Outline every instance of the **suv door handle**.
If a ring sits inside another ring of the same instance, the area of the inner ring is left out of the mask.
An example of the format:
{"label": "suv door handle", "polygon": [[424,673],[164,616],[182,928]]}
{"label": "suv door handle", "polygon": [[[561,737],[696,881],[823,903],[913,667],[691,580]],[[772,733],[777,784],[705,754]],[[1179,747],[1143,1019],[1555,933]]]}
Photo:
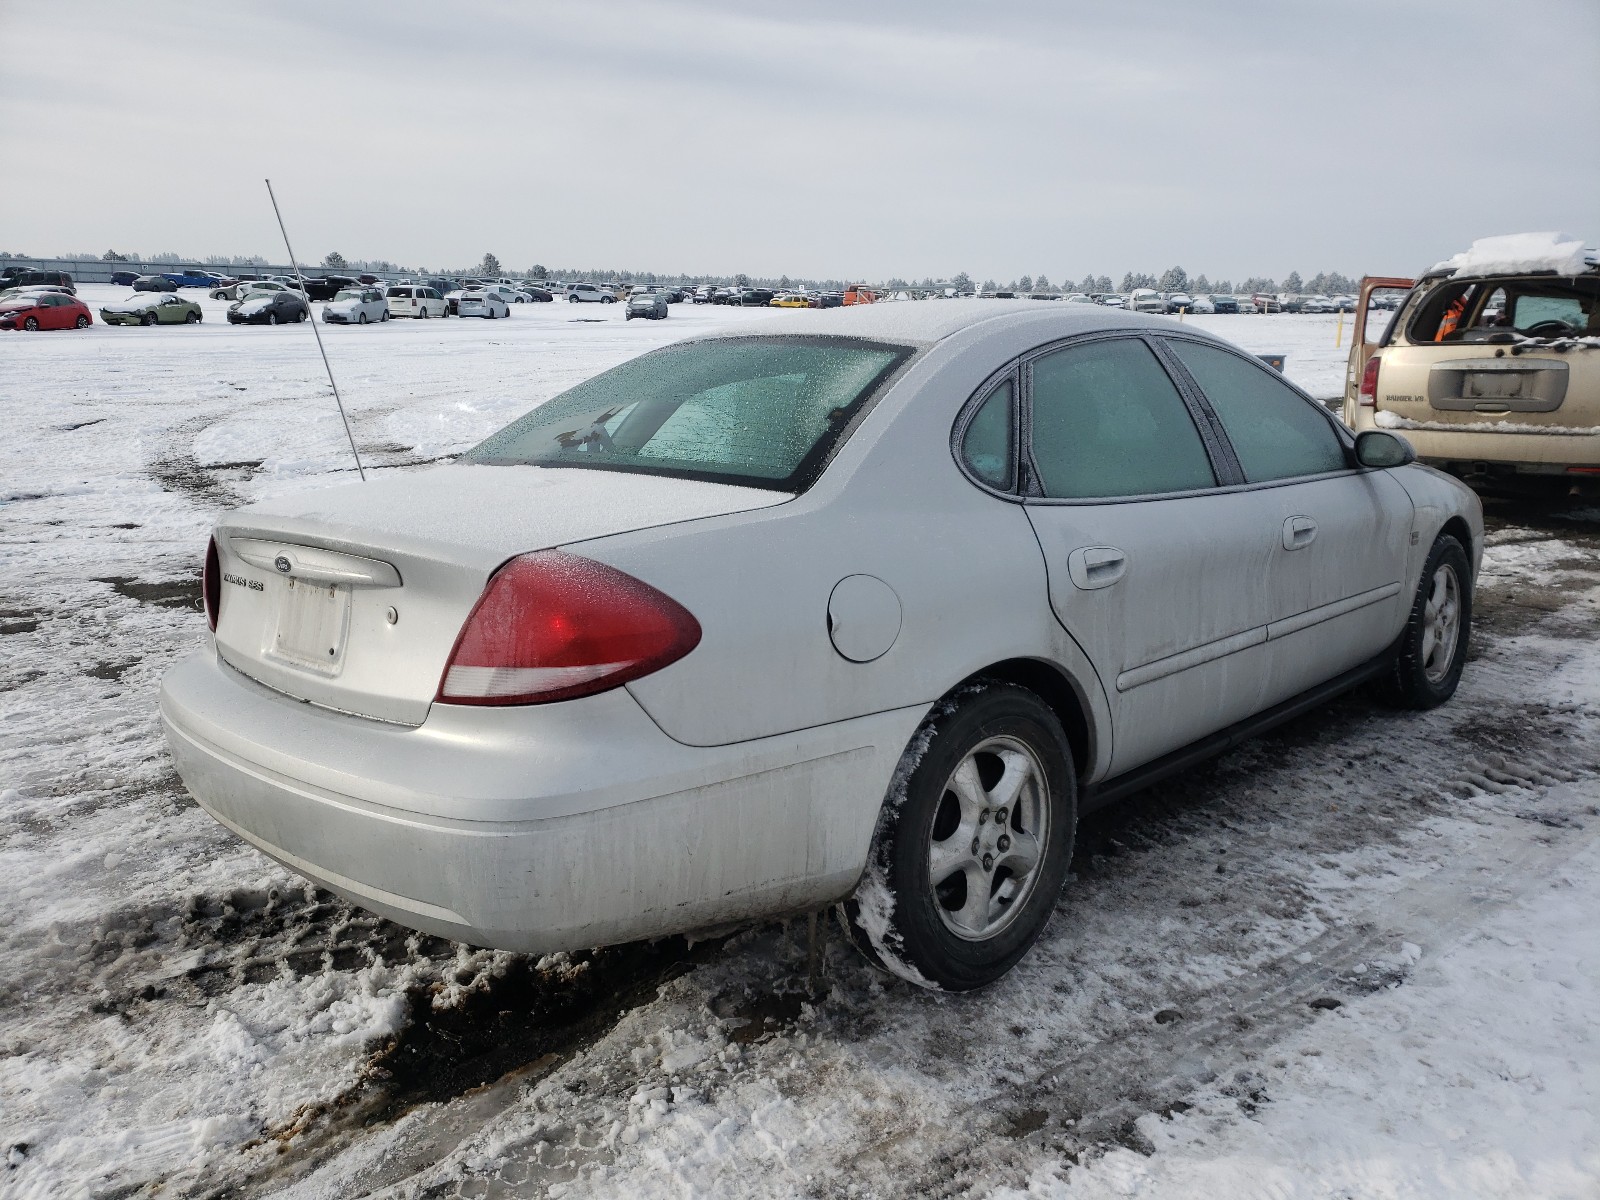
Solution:
{"label": "suv door handle", "polygon": [[1073,584],[1081,590],[1092,590],[1109,586],[1119,581],[1127,570],[1127,556],[1119,548],[1104,546],[1094,546],[1073,550],[1068,557],[1068,571]]}
{"label": "suv door handle", "polygon": [[1284,549],[1291,551],[1309,546],[1316,536],[1317,524],[1311,517],[1303,515],[1292,515],[1284,521],[1282,532],[1282,544]]}

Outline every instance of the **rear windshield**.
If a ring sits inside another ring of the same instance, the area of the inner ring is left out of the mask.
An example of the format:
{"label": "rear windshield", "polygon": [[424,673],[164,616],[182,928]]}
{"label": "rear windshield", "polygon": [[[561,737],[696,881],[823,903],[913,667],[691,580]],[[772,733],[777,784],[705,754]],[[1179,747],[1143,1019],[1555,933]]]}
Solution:
{"label": "rear windshield", "polygon": [[571,466],[712,479],[786,491],[801,491],[815,479],[829,454],[884,380],[912,353],[911,348],[846,338],[755,337],[711,340],[668,347],[636,358],[581,384],[521,418],[464,455],[461,462],[501,465]]}
{"label": "rear windshield", "polygon": [[1466,343],[1505,340],[1494,335],[1508,333],[1541,340],[1600,335],[1600,276],[1562,277],[1535,277],[1448,282],[1436,288],[1418,304],[1408,330],[1413,342]]}

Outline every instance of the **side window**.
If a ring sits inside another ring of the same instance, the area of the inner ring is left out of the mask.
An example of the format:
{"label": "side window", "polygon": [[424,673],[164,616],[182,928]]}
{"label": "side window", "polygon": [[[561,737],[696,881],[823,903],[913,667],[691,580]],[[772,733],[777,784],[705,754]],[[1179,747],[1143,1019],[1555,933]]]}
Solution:
{"label": "side window", "polygon": [[1212,487],[1217,483],[1199,434],[1183,400],[1152,351],[1141,340],[1128,338],[1070,347],[1038,359],[1032,366],[1032,455],[1046,497],[1079,498],[1158,494]]}
{"label": "side window", "polygon": [[962,437],[961,452],[966,465],[979,478],[999,489],[1008,490],[1013,486],[1013,419],[1015,388],[1012,379],[1006,379],[990,392],[968,424]]}
{"label": "side window", "polygon": [[1232,444],[1248,482],[1254,483],[1346,469],[1348,465],[1343,447],[1328,420],[1269,371],[1218,347],[1173,339],[1167,343],[1205,393]]}

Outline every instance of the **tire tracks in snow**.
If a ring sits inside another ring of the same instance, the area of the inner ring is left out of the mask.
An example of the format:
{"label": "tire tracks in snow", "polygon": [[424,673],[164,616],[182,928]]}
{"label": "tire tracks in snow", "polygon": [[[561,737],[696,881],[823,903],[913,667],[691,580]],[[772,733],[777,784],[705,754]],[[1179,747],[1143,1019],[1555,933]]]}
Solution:
{"label": "tire tracks in snow", "polygon": [[[1176,999],[1171,1007],[1182,1015],[1040,1064],[1029,1079],[977,1098],[972,1108],[996,1114],[981,1131],[946,1143],[930,1166],[923,1151],[905,1163],[901,1195],[955,1197],[993,1186],[1008,1176],[1020,1182],[1042,1150],[1077,1160],[1113,1143],[1150,1152],[1133,1123],[1150,1112],[1171,1116],[1197,1088],[1225,1078],[1221,1089],[1238,1097],[1244,1110],[1269,1101],[1270,1080],[1257,1069],[1274,1046],[1323,1017],[1325,1011],[1381,988],[1402,986],[1415,959],[1408,942],[1432,957],[1443,954],[1496,914],[1543,884],[1562,865],[1600,841],[1600,824],[1591,802],[1569,786],[1561,797],[1541,796],[1543,804],[1579,817],[1557,837],[1526,834],[1513,815],[1494,819],[1496,853],[1486,857],[1455,858],[1419,882],[1351,917],[1346,924],[1222,987]],[[894,1171],[892,1146],[866,1145],[854,1157]]]}

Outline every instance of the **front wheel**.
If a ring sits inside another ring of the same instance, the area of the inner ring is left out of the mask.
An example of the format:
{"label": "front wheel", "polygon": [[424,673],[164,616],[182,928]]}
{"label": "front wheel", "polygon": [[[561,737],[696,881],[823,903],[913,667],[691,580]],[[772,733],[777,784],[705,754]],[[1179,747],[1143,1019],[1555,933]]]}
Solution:
{"label": "front wheel", "polygon": [[157,323],[157,318],[155,313],[151,312],[147,312],[141,319],[141,325],[148,327],[154,327]]}
{"label": "front wheel", "polygon": [[276,326],[281,322],[276,311],[271,311],[268,316],[268,324]]}
{"label": "front wheel", "polygon": [[76,328],[81,329],[88,327],[91,323],[91,319],[87,316],[81,314],[76,318],[75,325]]}
{"label": "front wheel", "polygon": [[1451,698],[1457,688],[1466,659],[1470,633],[1472,600],[1470,563],[1465,549],[1453,535],[1441,534],[1430,549],[1386,689],[1390,699],[1402,707],[1421,710],[1436,707]]}
{"label": "front wheel", "polygon": [[921,986],[963,991],[987,985],[1008,972],[1032,946],[1047,922],[1064,883],[1073,848],[1076,819],[1076,787],[1071,752],[1058,717],[1036,693],[998,680],[977,680],[939,703],[911,740],[880,815],[862,884],[843,908],[847,931],[866,956],[887,970]]}
{"label": "front wheel", "polygon": [[201,314],[191,311],[185,315],[185,323],[190,324],[200,323],[201,318]]}
{"label": "front wheel", "polygon": [[358,324],[368,324],[368,316],[363,312],[358,314]]}

